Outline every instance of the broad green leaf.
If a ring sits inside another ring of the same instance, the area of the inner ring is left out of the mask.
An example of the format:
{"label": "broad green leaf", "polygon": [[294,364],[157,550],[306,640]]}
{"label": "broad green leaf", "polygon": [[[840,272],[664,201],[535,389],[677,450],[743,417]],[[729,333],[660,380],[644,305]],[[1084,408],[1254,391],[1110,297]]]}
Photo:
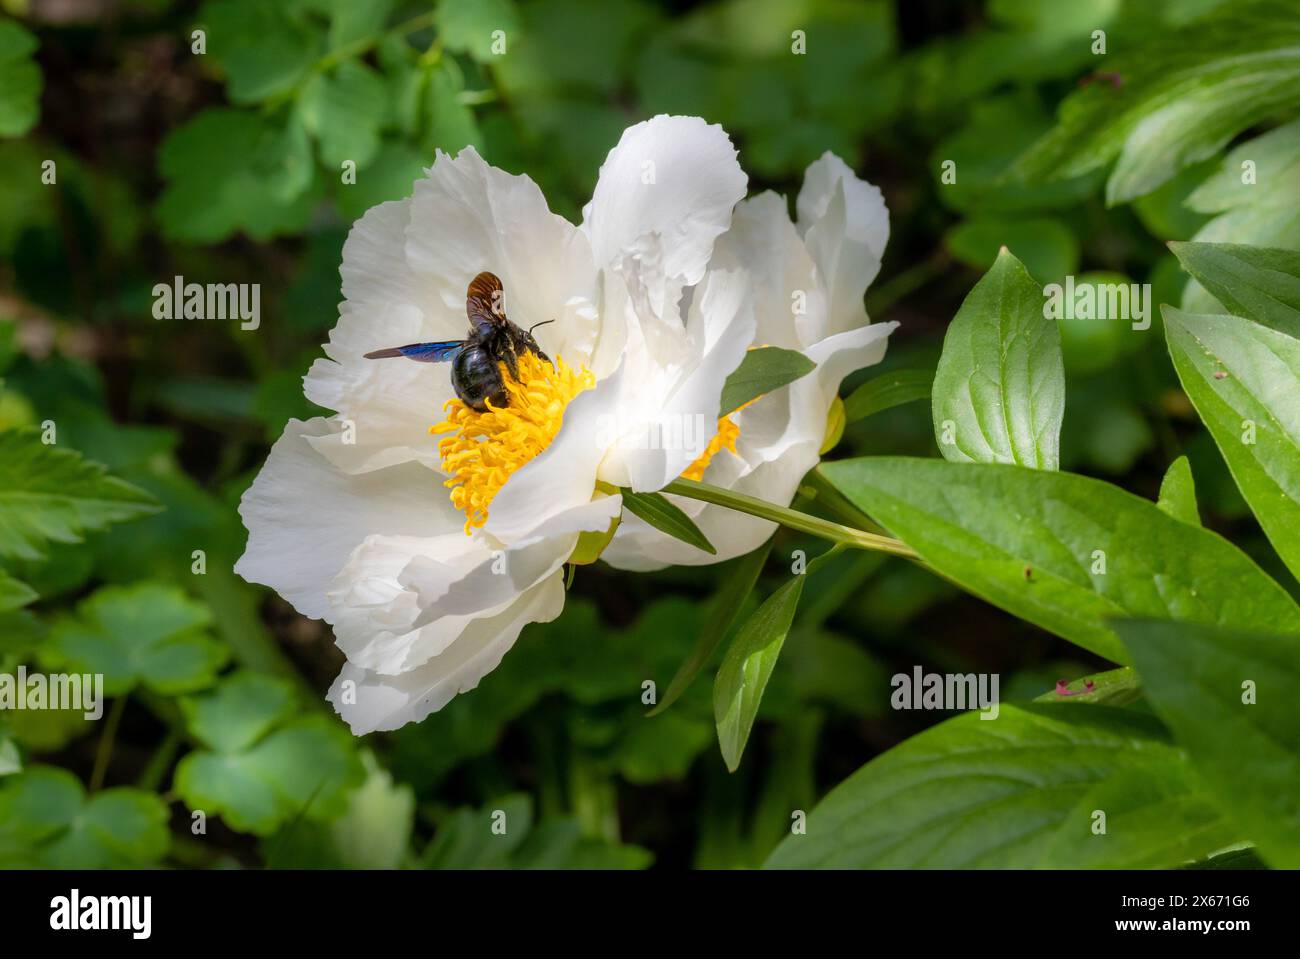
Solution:
{"label": "broad green leaf", "polygon": [[316,10],[329,17],[328,46],[332,52],[379,34],[395,5],[396,0],[299,0],[302,6]]}
{"label": "broad green leaf", "polygon": [[39,114],[39,103],[42,86],[42,74],[31,56],[38,46],[35,37],[17,23],[6,18],[0,18],[0,137],[16,137],[24,135],[37,121]]}
{"label": "broad green leaf", "polygon": [[[448,50],[467,53],[478,61],[491,61],[498,52],[503,55],[509,52],[509,45],[520,40],[518,14],[513,0],[439,0],[437,17],[437,28],[443,43]],[[504,36],[503,42],[507,45],[504,51],[493,51],[493,45],[498,33]]]}
{"label": "broad green leaf", "polygon": [[296,712],[293,692],[285,682],[260,673],[240,672],[225,679],[207,695],[180,700],[187,729],[204,744],[218,752],[236,753],[248,748],[261,738],[274,726],[288,720]]}
{"label": "broad green leaf", "polygon": [[1080,678],[1066,684],[1067,693],[1062,694],[1054,690],[1035,698],[1034,702],[1104,705],[1116,707],[1127,706],[1141,697],[1141,681],[1132,667],[1123,667]]}
{"label": "broad green leaf", "polygon": [[366,781],[347,795],[347,811],[329,825],[330,835],[343,863],[352,868],[377,869],[395,869],[401,866],[408,850],[414,821],[415,799],[413,790],[409,786],[394,783],[392,775],[381,767],[368,751],[362,756],[366,771]]}
{"label": "broad green leaf", "polygon": [[1187,198],[1187,206],[1202,213],[1222,213],[1239,207],[1270,204],[1300,187],[1300,118],[1243,142],[1228,152],[1217,171],[1202,182]]}
{"label": "broad green leaf", "polygon": [[739,366],[729,375],[724,383],[721,398],[720,415],[725,416],[757,398],[783,387],[809,373],[815,368],[815,364],[800,352],[776,347],[762,347],[748,350]]}
{"label": "broad green leaf", "polygon": [[933,387],[932,414],[940,451],[946,459],[959,462],[1014,463],[1050,471],[1058,468],[1060,428],[1064,409],[1064,374],[1057,323],[1044,318],[1044,293],[1018,260],[1004,248],[991,269],[972,289],[948,328]]}
{"label": "broad green leaf", "polygon": [[[981,713],[967,713],[925,730],[868,763],[829,793],[809,814],[806,834],[787,836],[765,864],[769,868],[1024,868],[1052,864],[1060,835],[1078,836],[1091,826],[1091,812],[1082,803],[1093,791],[1132,772],[1155,766],[1176,770],[1186,760],[1153,717],[1103,706],[1082,709],[1056,705],[1002,705],[996,720],[981,719]],[[1120,838],[1112,844],[1107,835],[1078,839],[1077,850],[1093,864],[1124,865],[1136,860],[1172,866],[1186,857],[1184,838],[1188,828],[1204,821],[1204,808],[1188,800],[1190,816],[1145,816],[1141,803],[1133,800],[1117,811],[1123,822]],[[1172,814],[1183,796],[1171,785],[1170,794],[1149,797]],[[1112,862],[1107,851],[1118,844],[1120,851]],[[1194,784],[1181,777],[1177,782],[1191,789]],[[1205,855],[1223,846],[1204,848]]]}
{"label": "broad green leaf", "polygon": [[728,649],[716,676],[714,686],[714,712],[720,746],[727,768],[734,772],[738,767],[765,690],[793,620],[807,572],[796,575],[768,598],[740,628]]}
{"label": "broad green leaf", "polygon": [[38,433],[27,430],[0,431],[0,556],[40,561],[49,542],[79,543],[85,533],[100,530],[110,524],[156,512],[155,500],[145,492],[107,474],[105,468],[59,447],[42,443]]}
{"label": "broad green leaf", "polygon": [[156,795],[131,788],[110,788],[87,797],[76,777],[62,769],[37,766],[0,781],[0,866],[11,868],[74,869],[138,868],[154,865],[166,854],[169,844],[168,809]]}
{"label": "broad green leaf", "polygon": [[[1047,842],[1036,865],[1040,868],[1078,869],[1087,868],[1155,869],[1186,865],[1229,847],[1244,838],[1240,828],[1228,819],[1216,804],[1184,756],[1158,758],[1145,765],[1121,769],[1089,790],[1066,816],[1052,839]],[[1097,831],[1097,811],[1105,814],[1105,832]]]}
{"label": "broad green leaf", "polygon": [[712,555],[716,555],[716,550],[690,517],[659,492],[637,493],[627,488],[622,488],[623,504],[626,509],[655,528]]}
{"label": "broad green leaf", "polygon": [[[18,609],[34,601],[37,597],[37,593],[24,583],[0,569],[0,613],[4,613]],[[0,637],[0,648],[3,648],[4,640]],[[0,625],[5,621],[0,618]]]}
{"label": "broad green leaf", "polygon": [[158,202],[157,213],[165,235],[170,239],[196,243],[216,243],[242,230],[260,241],[304,227],[320,194],[309,137],[301,122],[291,116],[282,124],[272,122],[253,112],[209,107],[171,132],[159,151],[158,170],[167,184]]}
{"label": "broad green leaf", "polygon": [[918,369],[901,369],[887,372],[874,377],[853,391],[844,402],[846,421],[853,422],[903,404],[929,398],[931,394],[935,375],[933,371]]}
{"label": "broad green leaf", "polygon": [[299,105],[304,126],[317,139],[322,163],[337,174],[344,162],[351,161],[359,169],[366,167],[374,157],[379,147],[379,127],[384,118],[387,105],[387,90],[378,73],[358,61],[348,60],[330,74],[314,74],[305,87]]}
{"label": "broad green leaf", "polygon": [[1121,622],[1116,625],[1134,658],[1154,708],[1190,756],[1203,781],[1271,864],[1281,868],[1300,868],[1300,717],[1295,708],[1300,699],[1300,629],[1287,635],[1247,631],[1235,626],[1227,628],[1189,627],[1164,621]]}
{"label": "broad green leaf", "polygon": [[1186,456],[1180,456],[1171,464],[1161,483],[1157,505],[1170,516],[1195,526],[1201,525],[1195,490],[1194,480],[1189,460]]}
{"label": "broad green leaf", "polygon": [[104,691],[109,695],[122,694],[140,685],[167,696],[208,687],[228,658],[227,649],[209,636],[211,617],[207,607],[188,598],[176,587],[146,582],[131,586],[102,588],[78,605],[76,613],[56,623],[42,652],[42,660],[75,672],[104,674]]}
{"label": "broad green leaf", "polygon": [[1293,337],[1300,337],[1300,251],[1260,248],[1235,244],[1189,243],[1171,243],[1170,247],[1186,271],[1193,276],[1233,314],[1245,317]]}
{"label": "broad green leaf", "polygon": [[[1300,192],[1300,120],[1296,120],[1238,145],[1225,156],[1219,170],[1203,182],[1187,199],[1187,205],[1196,210],[1217,215],[1197,231],[1192,240],[1201,243],[1237,244],[1265,248],[1300,250],[1300,206],[1293,201]],[[1224,313],[1223,306],[1194,278],[1185,285],[1180,305],[1189,312]]]}
{"label": "broad green leaf", "polygon": [[324,32],[304,18],[295,17],[290,5],[259,0],[210,0],[200,10],[198,23],[206,32],[207,53],[225,70],[229,99],[236,104],[254,103],[291,90],[306,77],[314,62],[325,52]]}
{"label": "broad green leaf", "polygon": [[708,617],[690,653],[678,669],[658,703],[647,715],[654,716],[665,710],[677,700],[707,663],[730,632],[755,585],[771,549],[772,541],[770,537],[763,546],[731,562],[723,574],[723,584],[714,599]]}
{"label": "broad green leaf", "polygon": [[179,762],[174,779],[176,790],[191,809],[219,814],[233,829],[266,836],[291,820],[328,821],[347,811],[348,791],[363,781],[364,770],[349,734],[330,718],[319,714],[290,719],[295,705],[285,683],[255,674],[237,673],[213,690],[182,704],[190,732],[212,749],[192,752]]}
{"label": "broad green leaf", "polygon": [[429,72],[426,96],[426,109],[428,117],[428,128],[425,140],[426,149],[430,152],[439,149],[454,155],[467,146],[483,147],[483,139],[472,109],[460,100],[463,84],[459,74],[444,66]]}
{"label": "broad green leaf", "polygon": [[1183,622],[1300,629],[1300,607],[1239,549],[1215,533],[1173,519],[1154,504],[1110,484],[1087,477],[1015,467],[947,463],[940,460],[882,457],[823,464],[822,473],[851,501],[916,550],[927,564],[975,595],[1114,662],[1129,665],[1131,658],[1107,621],[1120,617],[1162,617]]}
{"label": "broad green leaf", "polygon": [[1300,578],[1300,340],[1239,317],[1193,315],[1165,305],[1163,309],[1168,343],[1180,380],[1223,455],[1236,482],[1268,538],[1293,574]]}
{"label": "broad green leaf", "polygon": [[1154,190],[1184,167],[1213,155],[1237,133],[1300,104],[1300,19],[1291,0],[1259,0],[1226,4],[1213,13],[1178,30],[1159,30],[1135,50],[1106,59],[1102,75],[1063,101],[1057,126],[1024,155],[1016,166],[1020,175],[1032,181],[1075,177],[1117,161],[1107,183],[1106,196],[1109,204],[1123,203]]}

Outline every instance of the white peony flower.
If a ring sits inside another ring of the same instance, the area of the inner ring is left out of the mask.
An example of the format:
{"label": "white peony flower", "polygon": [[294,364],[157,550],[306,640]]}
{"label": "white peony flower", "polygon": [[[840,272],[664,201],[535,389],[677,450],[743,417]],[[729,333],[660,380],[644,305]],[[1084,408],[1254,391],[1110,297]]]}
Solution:
{"label": "white peony flower", "polygon": [[[696,118],[662,116],[629,128],[605,161],[580,228],[550,212],[535,182],[491,167],[472,149],[437,158],[410,198],[374,207],[355,224],[343,249],[341,319],[305,381],[306,396],[337,415],[289,424],[240,506],[250,541],[236,569],[245,579],[273,587],[304,615],[329,621],[348,660],[328,697],[357,735],[418,721],[476,683],[499,663],[525,625],[558,617],[564,602],[562,567],[583,532],[606,532],[621,509],[621,497],[597,491],[597,483],[655,491],[683,473],[702,452],[712,429],[678,443],[637,441],[682,423],[717,422],[722,384],[755,339],[755,315],[742,260],[710,268],[716,239],[726,231],[747,184],[725,132]],[[555,366],[526,355],[507,407],[478,414],[454,399],[448,365],[365,359],[366,352],[407,343],[464,338],[466,284],[482,270],[502,278],[508,317],[524,329],[551,319],[534,334]]]}
{"label": "white peony flower", "polygon": [[[764,396],[719,421],[719,431],[703,456],[688,471],[686,476],[787,507],[804,475],[818,463],[831,407],[845,375],[883,359],[889,334],[898,324],[870,324],[863,305],[864,290],[877,274],[889,233],[888,212],[879,189],[855,176],[839,158],[827,153],[808,167],[797,201],[797,222],[790,222],[785,199],[769,191],[739,204],[730,231],[716,242],[712,266],[723,269],[745,268],[753,278],[757,323],[753,346],[775,346],[801,351],[817,365],[815,370],[786,387]],[[661,532],[636,517],[626,514],[602,559],[623,569],[650,570],[673,564],[709,564],[747,553],[762,544],[776,527],[772,522],[692,499],[669,497],[693,519],[718,552],[714,556]]]}

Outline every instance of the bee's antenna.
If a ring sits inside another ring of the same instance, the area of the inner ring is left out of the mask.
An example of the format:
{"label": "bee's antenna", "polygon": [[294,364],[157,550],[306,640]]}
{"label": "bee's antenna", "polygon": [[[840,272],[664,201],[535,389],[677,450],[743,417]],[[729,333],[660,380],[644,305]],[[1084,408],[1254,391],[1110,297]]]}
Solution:
{"label": "bee's antenna", "polygon": [[537,323],[530,327],[528,331],[530,335],[536,328],[542,325],[549,323],[556,322],[553,318],[548,320]]}

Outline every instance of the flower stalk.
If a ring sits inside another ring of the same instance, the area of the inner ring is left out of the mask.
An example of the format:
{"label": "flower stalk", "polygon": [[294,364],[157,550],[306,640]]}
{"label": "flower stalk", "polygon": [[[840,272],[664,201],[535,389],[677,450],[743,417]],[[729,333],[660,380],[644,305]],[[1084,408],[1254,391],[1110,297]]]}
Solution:
{"label": "flower stalk", "polygon": [[910,547],[896,539],[847,526],[781,506],[741,493],[692,480],[678,478],[663,488],[663,492],[690,498],[736,510],[852,548],[882,552],[911,559],[918,559],[918,554]]}

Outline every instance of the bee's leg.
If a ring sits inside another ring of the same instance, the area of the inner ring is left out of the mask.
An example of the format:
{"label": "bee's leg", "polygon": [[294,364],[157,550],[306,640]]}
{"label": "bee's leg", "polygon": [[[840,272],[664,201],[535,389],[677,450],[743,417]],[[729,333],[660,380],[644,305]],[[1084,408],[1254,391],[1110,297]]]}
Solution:
{"label": "bee's leg", "polygon": [[509,374],[516,382],[520,382],[516,354],[512,347],[502,351],[502,357],[507,367]]}

